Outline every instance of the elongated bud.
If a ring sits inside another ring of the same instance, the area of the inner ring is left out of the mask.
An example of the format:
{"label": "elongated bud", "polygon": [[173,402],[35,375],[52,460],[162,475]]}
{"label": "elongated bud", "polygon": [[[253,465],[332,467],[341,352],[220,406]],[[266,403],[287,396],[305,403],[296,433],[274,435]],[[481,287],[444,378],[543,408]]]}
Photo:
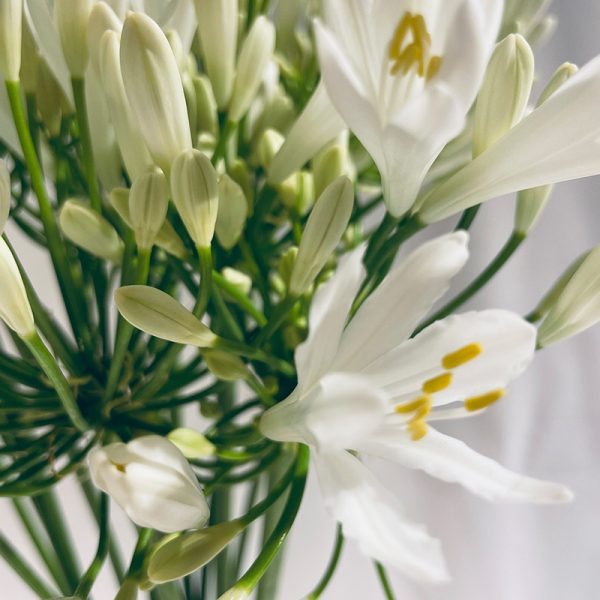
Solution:
{"label": "elongated bud", "polygon": [[231,249],[238,241],[243,231],[248,213],[248,207],[246,197],[241,187],[226,174],[221,177],[218,186],[219,204],[219,208],[216,225],[216,234],[220,244],[227,250]]}
{"label": "elongated bud", "polygon": [[132,12],[125,21],[121,39],[120,56],[123,81],[128,100],[151,155],[156,163],[168,175],[173,161],[183,150],[191,149],[192,145],[186,104],[181,79],[175,58],[166,37],[158,25],[146,15]]}
{"label": "elongated bud", "polygon": [[198,23],[198,30],[205,66],[214,91],[215,98],[220,109],[225,109],[229,102],[233,87],[238,29],[238,0],[194,0]]}
{"label": "elongated bud", "polygon": [[347,145],[339,143],[336,143],[324,149],[317,155],[313,161],[314,192],[316,197],[320,196],[327,186],[329,185],[339,177],[343,175],[350,177],[349,160],[349,155]]}
{"label": "elongated bud", "polygon": [[135,327],[156,337],[177,343],[197,346],[203,348],[212,346],[217,339],[214,333],[174,298],[163,292],[153,287],[137,285],[120,287],[115,293],[115,301],[122,316]]}
{"label": "elongated bud", "polygon": [[533,53],[525,38],[517,34],[510,34],[498,44],[490,60],[476,105],[473,138],[473,155],[476,157],[493,144],[516,124],[522,118],[530,95],[534,77],[534,60]]}
{"label": "elongated bud", "polygon": [[0,237],[0,317],[5,323],[9,327],[21,337],[26,337],[35,332],[35,328],[33,316],[23,282],[16,262],[9,248],[4,239]]}
{"label": "elongated bud", "polygon": [[4,230],[4,228],[9,216],[11,201],[11,183],[10,174],[4,161],[0,159],[0,236]]}
{"label": "elongated bud", "polygon": [[132,186],[129,198],[129,205],[131,220],[138,247],[144,249],[149,249],[154,245],[155,240],[165,221],[168,207],[168,184],[164,174],[160,168],[155,168],[136,179]]}
{"label": "elongated bud", "polygon": [[313,174],[307,171],[300,171],[290,176],[281,184],[277,188],[283,204],[291,211],[301,216],[305,214],[313,204],[315,200],[315,191]]}
{"label": "elongated bud", "polygon": [[308,288],[322,269],[340,241],[347,226],[351,215],[354,200],[353,185],[347,177],[340,177],[326,189],[316,202],[305,227],[292,273],[290,284],[290,294],[297,296],[303,294]]}
{"label": "elongated bud", "polygon": [[177,428],[170,432],[167,437],[179,450],[187,459],[195,459],[213,456],[216,451],[216,447],[202,434],[190,428]]}
{"label": "elongated bud", "polygon": [[275,29],[272,23],[264,16],[260,16],[254,22],[241,48],[236,77],[228,116],[231,121],[237,122],[244,116],[256,94],[266,67],[273,53],[275,44]]}
{"label": "elongated bud", "polygon": [[209,159],[200,151],[193,149],[182,153],[174,160],[170,179],[172,197],[179,214],[192,240],[200,247],[210,247],[215,229],[219,207],[217,177],[216,172]]}
{"label": "elongated bud", "polygon": [[23,89],[26,94],[35,94],[37,89],[38,72],[40,60],[40,54],[37,46],[26,20],[23,20],[22,27],[22,57],[20,71],[20,78]]}
{"label": "elongated bud", "polygon": [[537,104],[538,107],[547,100],[556,92],[572,77],[578,72],[578,68],[575,64],[566,62],[562,64],[555,72],[550,80],[540,95]]}
{"label": "elongated bud", "polygon": [[243,530],[243,526],[239,520],[227,521],[202,530],[185,533],[159,546],[148,561],[147,576],[154,584],[178,579],[197,570],[209,562],[217,555]]}
{"label": "elongated bud", "polygon": [[91,64],[97,74],[100,74],[100,63],[101,41],[103,36],[107,31],[111,31],[120,36],[122,28],[122,23],[110,6],[104,2],[98,2],[93,8],[90,13],[88,24],[88,50]]}
{"label": "elongated bud", "polygon": [[202,75],[194,77],[193,81],[196,98],[197,120],[198,133],[209,133],[216,136],[218,132],[218,119],[217,106],[210,80],[205,76]]}
{"label": "elongated bud", "polygon": [[117,232],[111,224],[99,214],[90,208],[88,204],[77,200],[67,200],[62,206],[59,216],[60,227],[65,235],[71,242],[93,255],[106,260],[119,264],[123,256],[124,245]]}
{"label": "elongated bud", "polygon": [[204,350],[203,355],[206,365],[213,375],[222,380],[227,381],[246,380],[250,374],[247,367],[239,357],[223,351],[217,350]]}
{"label": "elongated bud", "polygon": [[62,114],[62,107],[64,104],[64,98],[63,93],[57,81],[44,60],[40,60],[38,71],[38,80],[36,96],[37,104],[42,121],[48,130],[50,137],[57,137],[60,133]]}
{"label": "elongated bud", "polygon": [[253,214],[254,195],[253,180],[253,176],[250,171],[246,162],[241,159],[235,159],[230,165],[228,169],[228,174],[242,189],[246,197],[248,208],[248,215]]}
{"label": "elongated bud", "polygon": [[258,143],[257,154],[258,163],[266,170],[268,169],[273,158],[284,143],[284,138],[282,134],[273,129],[266,129],[263,133]]}
{"label": "elongated bud", "polygon": [[245,295],[249,294],[252,287],[252,280],[249,276],[242,272],[236,269],[229,267],[225,267],[222,272],[222,274],[226,280],[240,290]]}
{"label": "elongated bud", "polygon": [[23,4],[22,0],[2,0],[0,3],[0,71],[5,81],[18,81],[21,64],[21,52],[22,22]]}
{"label": "elongated bud", "polygon": [[600,246],[597,246],[588,254],[561,291],[538,330],[538,344],[544,347],[575,335],[587,329],[600,321]]}
{"label": "elongated bud", "polygon": [[93,4],[92,0],[54,0],[54,17],[58,31],[64,56],[71,76],[75,78],[83,78],[88,62],[88,51],[87,30],[89,17]]}

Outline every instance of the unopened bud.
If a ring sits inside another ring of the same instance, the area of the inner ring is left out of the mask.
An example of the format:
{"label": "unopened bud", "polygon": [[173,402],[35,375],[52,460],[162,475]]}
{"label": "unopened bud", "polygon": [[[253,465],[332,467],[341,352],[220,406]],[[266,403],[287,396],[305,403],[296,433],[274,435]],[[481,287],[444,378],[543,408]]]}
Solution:
{"label": "unopened bud", "polygon": [[129,206],[131,219],[138,247],[144,249],[150,249],[154,245],[155,240],[165,221],[168,207],[168,184],[164,174],[160,168],[156,167],[134,181],[129,196]]}
{"label": "unopened bud", "polygon": [[294,246],[290,246],[281,257],[278,267],[278,272],[286,289],[289,289],[292,274],[298,253],[298,247]]}
{"label": "unopened bud", "polygon": [[187,459],[195,459],[209,457],[214,455],[216,451],[216,447],[202,434],[190,428],[177,428],[170,432],[167,437],[180,451]]}
{"label": "unopened bud", "polygon": [[24,285],[16,262],[9,248],[4,239],[0,238],[0,280],[2,284],[0,288],[0,319],[21,337],[27,337],[35,332],[34,320]]}
{"label": "unopened bud", "polygon": [[88,47],[87,32],[88,22],[93,4],[93,0],[54,0],[54,17],[58,31],[65,60],[72,78],[83,78],[88,62]]}
{"label": "unopened bud", "polygon": [[241,159],[235,159],[230,165],[228,169],[228,173],[232,180],[236,182],[242,189],[246,197],[248,206],[248,215],[253,214],[253,196],[254,192],[253,183],[253,177],[246,162]]}
{"label": "unopened bud", "polygon": [[229,267],[225,267],[222,272],[223,277],[231,284],[238,288],[240,292],[245,295],[249,294],[252,288],[252,280],[249,276],[242,272],[236,269]]}
{"label": "unopened bud", "polygon": [[199,133],[209,133],[215,137],[218,132],[218,119],[217,106],[210,80],[205,76],[200,75],[193,78],[193,83],[196,97],[197,125]]}
{"label": "unopened bud", "polygon": [[22,22],[23,4],[22,0],[2,0],[0,3],[0,71],[5,81],[19,81],[19,73],[21,65]]}
{"label": "unopened bud", "polygon": [[97,74],[100,74],[101,60],[100,62],[101,41],[104,34],[108,31],[114,31],[119,37],[122,29],[122,23],[110,6],[104,2],[98,2],[91,11],[88,22],[88,50],[91,64]]}
{"label": "unopened bud", "polygon": [[221,380],[228,381],[244,380],[248,378],[249,374],[248,369],[244,363],[239,357],[223,351],[217,350],[204,350],[203,357],[207,366],[211,373]]}
{"label": "unopened bud", "polygon": [[4,230],[4,228],[9,216],[11,201],[11,183],[10,174],[4,161],[0,159],[0,236]]}
{"label": "unopened bud", "polygon": [[246,113],[259,88],[262,77],[269,61],[273,54],[275,43],[275,29],[272,23],[264,16],[260,16],[254,22],[241,48],[234,87],[228,116],[231,121],[238,122]]}
{"label": "unopened bud", "polygon": [[178,212],[192,240],[201,248],[210,247],[213,238],[219,207],[218,188],[216,171],[208,158],[200,150],[192,149],[182,153],[174,160],[170,179],[172,197]]}
{"label": "unopened bud", "polygon": [[241,187],[226,174],[221,177],[218,186],[219,204],[219,208],[216,226],[216,234],[220,244],[227,250],[231,249],[238,241],[243,231],[248,213],[248,209],[246,197]]}
{"label": "unopened bud", "polygon": [[124,245],[117,232],[111,224],[98,213],[89,207],[89,205],[81,201],[72,199],[66,201],[60,210],[59,219],[60,226],[64,234],[70,241],[84,250],[97,257],[119,264],[123,256]]}
{"label": "unopened bud", "polygon": [[317,201],[309,217],[305,228],[302,237],[290,282],[290,294],[297,296],[303,294],[308,288],[322,269],[340,241],[347,226],[351,215],[354,201],[353,185],[347,177],[340,177],[326,189]]}
{"label": "unopened bud", "polygon": [[510,34],[496,46],[489,63],[476,105],[473,138],[473,154],[475,158],[498,140],[522,118],[530,95],[534,77],[534,60],[533,53],[525,38],[517,34]]}
{"label": "unopened bud", "polygon": [[274,129],[281,132],[287,131],[292,124],[296,115],[292,100],[280,89],[276,89],[273,96],[267,99],[261,112],[253,126],[251,132],[253,141],[257,139],[267,129]]}
{"label": "unopened bud", "polygon": [[314,193],[316,197],[320,196],[327,186],[340,176],[345,175],[350,176],[349,161],[349,155],[347,145],[336,143],[324,149],[317,155],[313,161]]}
{"label": "unopened bud", "polygon": [[282,134],[273,129],[266,129],[263,133],[258,143],[257,154],[258,163],[266,170],[268,169],[273,158],[284,143],[284,138]]}
{"label": "unopened bud", "polygon": [[555,72],[546,86],[540,95],[537,103],[537,107],[541,105],[563,86],[566,82],[578,72],[578,68],[575,64],[566,62],[562,64]]}
{"label": "unopened bud", "polygon": [[282,202],[289,210],[301,216],[305,214],[313,204],[315,200],[315,195],[314,178],[311,172],[305,171],[300,171],[292,175],[278,186],[279,195]]}
{"label": "unopened bud", "polygon": [[186,104],[181,79],[175,58],[166,37],[158,25],[147,16],[139,13],[131,13],[125,21],[122,34],[120,55],[123,81],[127,97],[147,146],[155,162],[168,176],[173,160],[184,150],[191,149],[192,145]]}

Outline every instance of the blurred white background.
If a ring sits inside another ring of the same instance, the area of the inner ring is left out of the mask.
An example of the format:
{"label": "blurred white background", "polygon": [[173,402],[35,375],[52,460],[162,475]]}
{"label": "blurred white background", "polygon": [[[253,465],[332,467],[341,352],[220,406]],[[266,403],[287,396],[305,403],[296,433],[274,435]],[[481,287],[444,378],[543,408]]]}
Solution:
{"label": "blurred white background", "polygon": [[[600,549],[600,383],[600,327],[539,354],[528,372],[510,388],[510,394],[484,416],[444,426],[444,430],[516,471],[568,484],[577,496],[571,506],[541,507],[489,504],[453,485],[444,484],[384,462],[374,465],[383,480],[395,491],[413,518],[427,524],[430,532],[441,539],[454,581],[442,587],[419,587],[392,573],[398,600],[591,600],[598,597],[596,566]],[[576,256],[600,242],[600,179],[591,179],[558,186],[540,224],[505,270],[469,304],[471,308],[502,307],[525,314]],[[297,600],[310,590],[321,575],[330,553],[335,527],[324,511],[315,479],[311,478],[301,511],[287,546],[282,587],[276,600]],[[554,0],[553,12],[559,16],[559,27],[553,39],[537,53],[540,80],[544,82],[565,59],[581,65],[600,52],[600,4],[595,0]],[[511,230],[514,199],[504,198],[488,203],[472,229],[472,259],[453,289],[459,289],[487,264],[504,242]],[[352,543],[347,543],[338,570],[323,600],[383,599],[372,565]],[[97,533],[76,487],[67,481],[60,485],[62,502],[73,536],[81,549],[82,565],[87,565],[95,550]],[[19,254],[47,304],[55,304],[56,285],[49,275],[45,256],[13,236]],[[36,564],[34,552],[29,548],[8,500],[0,500],[1,529]],[[0,598],[28,600],[35,597],[0,560]],[[111,572],[104,570],[93,595],[98,600],[111,600],[115,590]],[[130,527],[115,506],[112,514],[124,536],[124,556],[128,554],[134,541]]]}

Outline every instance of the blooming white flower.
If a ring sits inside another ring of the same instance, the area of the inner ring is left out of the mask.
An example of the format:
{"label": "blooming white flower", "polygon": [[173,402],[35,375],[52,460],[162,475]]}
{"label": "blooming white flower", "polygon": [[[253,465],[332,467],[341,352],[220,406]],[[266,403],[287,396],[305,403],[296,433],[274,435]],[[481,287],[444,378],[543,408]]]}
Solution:
{"label": "blooming white flower", "polygon": [[386,205],[393,216],[399,217],[408,211],[414,202],[427,171],[444,146],[463,129],[466,115],[476,96],[499,28],[502,6],[502,0],[419,0],[325,0],[325,22],[316,21],[315,27],[322,77],[330,99],[339,113],[373,158],[382,176]]}
{"label": "blooming white flower", "polygon": [[172,532],[203,527],[208,520],[209,510],[205,497],[189,464],[177,447],[164,437],[151,435],[138,438],[126,444],[118,443],[92,449],[87,457],[93,483],[113,498],[137,525],[165,532]]}
{"label": "blooming white flower", "polygon": [[435,323],[413,338],[408,337],[468,259],[466,232],[456,232],[428,242],[409,255],[367,299],[345,329],[348,314],[363,278],[362,247],[343,259],[336,274],[315,293],[309,319],[310,332],[307,340],[297,348],[295,357],[299,385],[288,398],[262,415],[261,431],[273,440],[309,443],[327,507],[343,526],[345,536],[359,541],[364,553],[417,579],[440,581],[447,577],[438,542],[428,536],[423,528],[407,519],[392,496],[350,450],[396,461],[408,467],[421,469],[445,481],[457,482],[488,500],[547,503],[568,501],[572,495],[564,487],[514,474],[460,442],[428,426],[431,421],[468,416],[487,407],[502,396],[508,383],[523,371],[534,355],[536,329],[515,314],[500,310],[465,313]]}

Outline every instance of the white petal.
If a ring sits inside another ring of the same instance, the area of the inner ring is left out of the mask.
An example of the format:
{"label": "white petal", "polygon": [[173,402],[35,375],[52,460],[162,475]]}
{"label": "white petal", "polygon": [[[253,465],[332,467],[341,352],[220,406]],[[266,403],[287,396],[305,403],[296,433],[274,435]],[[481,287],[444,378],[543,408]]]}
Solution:
{"label": "white petal", "polygon": [[341,523],[345,537],[357,541],[366,555],[385,564],[403,571],[406,576],[420,581],[441,582],[447,579],[446,569],[439,542],[428,535],[423,527],[408,520],[404,515],[395,498],[369,471],[358,459],[345,451],[323,453],[313,452],[314,462],[319,478],[326,506],[334,518]]}
{"label": "white petal", "polygon": [[452,378],[449,386],[433,395],[433,405],[438,406],[498,390],[502,390],[527,367],[534,355],[536,335],[535,328],[516,314],[502,310],[489,310],[455,315],[435,323],[364,370],[362,374],[371,376],[397,402],[409,401],[422,394],[422,383],[447,372],[441,363],[444,357],[472,344],[480,345],[480,354],[471,360],[450,370]]}
{"label": "white petal", "polygon": [[468,257],[468,235],[464,232],[457,232],[437,238],[422,245],[414,251],[397,267],[388,276],[363,304],[347,328],[343,335],[334,368],[340,371],[360,371],[404,342],[438,299],[447,291],[451,279],[464,265]]}
{"label": "white petal", "polygon": [[16,155],[22,157],[22,151],[14,123],[6,90],[4,86],[0,90],[0,138],[5,144],[9,146]]}
{"label": "white petal", "polygon": [[308,389],[330,366],[334,358],[353,301],[364,277],[364,269],[362,265],[363,245],[341,259],[337,270],[330,280],[318,288],[312,301],[309,316],[309,335],[305,342],[296,349],[295,356],[299,385],[304,389]]}
{"label": "white petal", "polygon": [[404,466],[425,471],[432,476],[445,481],[459,483],[472,492],[490,501],[517,502],[527,502],[543,504],[564,503],[572,500],[572,493],[562,485],[530,478],[510,471],[491,459],[477,453],[461,441],[429,428],[427,435],[417,441],[412,441],[405,431],[397,427],[386,427],[372,437],[372,440],[361,448],[363,452],[398,462]]}

